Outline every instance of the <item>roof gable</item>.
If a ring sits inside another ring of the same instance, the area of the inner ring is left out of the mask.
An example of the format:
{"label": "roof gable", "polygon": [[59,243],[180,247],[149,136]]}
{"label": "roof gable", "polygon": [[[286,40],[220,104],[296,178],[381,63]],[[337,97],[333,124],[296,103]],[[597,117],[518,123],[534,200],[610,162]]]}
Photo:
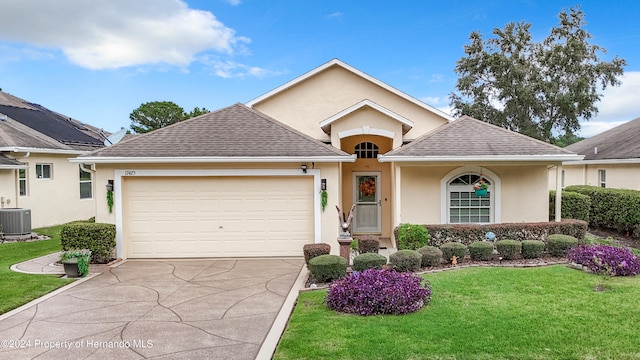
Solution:
{"label": "roof gable", "polygon": [[413,127],[413,121],[406,118],[367,99],[365,99],[320,122],[320,126],[325,133],[330,133],[331,125],[334,122],[365,107],[371,108],[386,115],[402,124],[403,132],[405,133]]}
{"label": "roof gable", "polygon": [[234,105],[125,140],[117,144],[96,151],[86,156],[94,159],[107,158],[207,158],[247,158],[251,159],[289,157],[297,158],[304,157],[314,158],[327,156],[337,162],[340,158],[351,159],[350,155],[314,139],[253,109],[239,103]]}
{"label": "roof gable", "polygon": [[640,118],[637,118],[587,139],[581,141],[567,146],[566,149],[585,156],[584,160],[634,159],[640,158]]}
{"label": "roof gable", "polygon": [[459,119],[442,126],[426,134],[407,145],[381,156],[381,159],[401,160],[402,158],[439,160],[456,158],[462,160],[466,159],[503,160],[552,157],[564,157],[577,159],[575,153],[524,135],[475,119],[464,115]]}

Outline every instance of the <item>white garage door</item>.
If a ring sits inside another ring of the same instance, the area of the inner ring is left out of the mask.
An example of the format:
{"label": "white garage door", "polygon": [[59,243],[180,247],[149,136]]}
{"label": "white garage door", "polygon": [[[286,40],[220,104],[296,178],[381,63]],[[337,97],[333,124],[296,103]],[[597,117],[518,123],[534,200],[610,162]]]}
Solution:
{"label": "white garage door", "polygon": [[123,179],[123,210],[124,252],[131,258],[286,256],[301,256],[303,245],[314,241],[313,182],[311,177],[133,177]]}

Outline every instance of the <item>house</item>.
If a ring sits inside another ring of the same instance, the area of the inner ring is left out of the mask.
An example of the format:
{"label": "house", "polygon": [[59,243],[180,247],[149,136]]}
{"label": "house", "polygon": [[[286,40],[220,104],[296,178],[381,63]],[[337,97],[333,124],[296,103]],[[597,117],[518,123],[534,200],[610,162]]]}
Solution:
{"label": "house", "polygon": [[[78,157],[72,162],[92,164],[96,167],[97,221],[115,223],[117,230],[117,257],[128,258],[257,256],[300,256],[304,243],[325,242],[332,245],[332,252],[337,253],[339,232],[336,205],[346,211],[356,204],[352,234],[379,234],[388,246],[393,246],[393,229],[400,223],[489,223],[548,220],[547,168],[580,157],[574,153],[468,117],[456,119],[336,59],[244,104],[239,103]],[[488,195],[477,197],[472,187],[481,177],[489,184]],[[104,200],[109,182],[114,184],[114,206],[111,214]],[[322,209],[322,191],[326,191],[327,207]]]}
{"label": "house", "polygon": [[0,208],[29,208],[32,228],[55,225],[78,219],[87,219],[95,215],[95,205],[92,168],[68,161],[70,159],[97,149],[103,146],[103,140],[98,129],[7,93],[0,91]]}
{"label": "house", "polygon": [[[595,136],[567,146],[566,149],[584,156],[584,160],[563,162],[562,176],[560,181],[562,187],[573,185],[588,185],[613,188],[640,190],[640,140],[640,118],[637,118]],[[549,185],[555,187],[555,182],[552,178]]]}

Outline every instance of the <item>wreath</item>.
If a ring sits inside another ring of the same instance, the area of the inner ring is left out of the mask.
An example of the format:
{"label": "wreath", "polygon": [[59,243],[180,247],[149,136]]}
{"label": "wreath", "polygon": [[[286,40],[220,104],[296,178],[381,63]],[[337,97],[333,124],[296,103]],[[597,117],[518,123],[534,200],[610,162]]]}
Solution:
{"label": "wreath", "polygon": [[371,178],[369,178],[365,180],[360,184],[359,189],[360,193],[364,196],[371,196],[375,195],[376,191],[376,187],[375,180]]}

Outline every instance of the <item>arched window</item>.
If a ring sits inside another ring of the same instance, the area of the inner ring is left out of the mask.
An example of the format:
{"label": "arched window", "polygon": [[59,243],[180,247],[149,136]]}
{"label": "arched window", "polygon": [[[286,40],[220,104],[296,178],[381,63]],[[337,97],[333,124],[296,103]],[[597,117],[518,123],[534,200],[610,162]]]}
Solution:
{"label": "arched window", "polygon": [[369,142],[363,142],[356,145],[354,151],[358,159],[359,158],[369,159],[372,158],[377,158],[378,154],[378,147],[376,144]]}
{"label": "arched window", "polygon": [[[467,173],[458,176],[450,180],[447,184],[447,201],[448,223],[493,223],[493,184],[491,180],[478,174]],[[481,177],[488,187],[486,195],[477,195],[474,189],[473,185],[479,182]]]}

